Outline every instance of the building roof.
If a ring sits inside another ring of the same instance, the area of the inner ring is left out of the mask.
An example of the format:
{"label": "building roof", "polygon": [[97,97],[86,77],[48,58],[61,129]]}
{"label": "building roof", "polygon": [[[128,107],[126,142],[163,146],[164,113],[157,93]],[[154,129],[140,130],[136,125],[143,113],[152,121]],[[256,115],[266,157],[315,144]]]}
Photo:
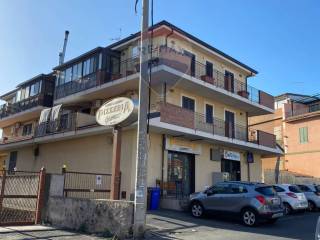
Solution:
{"label": "building roof", "polygon": [[[152,30],[158,28],[163,25],[164,25],[185,36],[205,47],[212,51],[213,51],[227,59],[237,64],[251,72],[255,74],[259,72],[254,69],[239,61],[227,54],[221,51],[207,43],[192,35],[172,24],[164,20],[160,22],[155,24],[154,26],[149,28],[149,30]],[[119,41],[108,46],[106,47],[110,48],[113,48],[118,46],[124,43],[140,36],[140,32],[136,32],[136,33],[129,36]]]}
{"label": "building roof", "polygon": [[275,100],[278,101],[283,100],[287,98],[291,98],[289,99],[291,100],[298,103],[307,104],[320,100],[319,95],[320,97],[320,94],[308,95],[303,94],[289,93],[285,93],[280,95],[279,95],[275,97]]}

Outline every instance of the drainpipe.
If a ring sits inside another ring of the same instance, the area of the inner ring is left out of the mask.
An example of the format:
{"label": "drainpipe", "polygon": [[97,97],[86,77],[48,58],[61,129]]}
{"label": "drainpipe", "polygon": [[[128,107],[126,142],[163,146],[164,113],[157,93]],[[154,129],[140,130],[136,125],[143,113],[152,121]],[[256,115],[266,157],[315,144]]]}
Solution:
{"label": "drainpipe", "polygon": [[161,195],[163,195],[163,186],[164,184],[163,185],[164,177],[164,164],[165,158],[164,160],[165,156],[164,151],[165,151],[166,139],[165,134],[162,134],[162,163],[161,178],[161,183],[162,187],[161,191]]}

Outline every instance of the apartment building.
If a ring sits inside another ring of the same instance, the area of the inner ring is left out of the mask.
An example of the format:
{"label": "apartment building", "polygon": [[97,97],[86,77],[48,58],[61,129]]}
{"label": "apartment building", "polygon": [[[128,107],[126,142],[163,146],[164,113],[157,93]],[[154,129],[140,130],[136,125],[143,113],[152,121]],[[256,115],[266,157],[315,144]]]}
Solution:
{"label": "apartment building", "polygon": [[284,155],[277,157],[264,157],[262,160],[263,169],[272,169],[285,170],[300,175],[316,177],[320,177],[320,152],[319,143],[320,139],[317,133],[319,127],[320,101],[319,97],[316,95],[312,96],[290,93],[286,93],[279,96],[275,97],[275,113],[261,116],[256,116],[249,119],[249,126],[271,133],[275,133],[277,142],[284,149]]}
{"label": "apartment building", "polygon": [[[248,78],[257,74],[255,70],[166,21],[162,21],[149,30],[153,32],[152,58],[150,64],[152,71],[149,122],[150,133],[148,140],[149,151],[148,174],[148,187],[160,185],[163,190],[163,198],[186,196],[192,192],[201,190],[213,183],[213,173],[227,172],[231,180],[241,180],[262,181],[262,164],[261,157],[265,155],[274,156],[282,152],[276,147],[276,135],[248,127],[248,117],[274,113],[274,97],[247,84]],[[50,82],[55,81],[52,107],[41,105],[11,113],[1,118],[0,125],[3,129],[3,139],[0,149],[1,156],[6,156],[6,164],[8,169],[29,170],[34,171],[43,166],[51,173],[60,173],[63,165],[74,171],[78,171],[112,173],[112,155],[113,141],[112,128],[100,126],[96,123],[95,114],[98,108],[105,102],[120,96],[138,100],[139,64],[139,32],[109,46],[96,48],[61,65],[53,68],[55,74],[50,75]],[[136,149],[136,122],[123,129],[121,152],[121,199],[132,199],[134,193]],[[5,100],[8,95],[17,95],[20,88],[5,95],[1,98]],[[29,122],[33,123],[31,129],[23,130]],[[23,134],[24,130],[28,132],[28,139]],[[6,108],[12,104],[7,101]]]}

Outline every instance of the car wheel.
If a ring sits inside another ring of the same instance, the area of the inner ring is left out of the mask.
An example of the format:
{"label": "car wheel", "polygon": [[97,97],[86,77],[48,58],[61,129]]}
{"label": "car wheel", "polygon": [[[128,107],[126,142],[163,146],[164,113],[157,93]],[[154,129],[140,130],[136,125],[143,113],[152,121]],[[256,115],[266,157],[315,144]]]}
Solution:
{"label": "car wheel", "polygon": [[292,209],[290,205],[287,203],[283,203],[284,207],[284,214],[287,215],[291,214],[292,213]]}
{"label": "car wheel", "polygon": [[250,209],[246,209],[242,211],[242,221],[244,224],[244,225],[252,227],[252,226],[256,226],[258,222],[258,215],[255,210],[248,208]]}
{"label": "car wheel", "polygon": [[308,211],[312,212],[315,211],[316,211],[316,206],[312,201],[308,201]]}
{"label": "car wheel", "polygon": [[198,218],[202,217],[204,213],[204,209],[201,203],[197,202],[195,202],[191,204],[191,210],[192,216],[196,217],[197,218]]}

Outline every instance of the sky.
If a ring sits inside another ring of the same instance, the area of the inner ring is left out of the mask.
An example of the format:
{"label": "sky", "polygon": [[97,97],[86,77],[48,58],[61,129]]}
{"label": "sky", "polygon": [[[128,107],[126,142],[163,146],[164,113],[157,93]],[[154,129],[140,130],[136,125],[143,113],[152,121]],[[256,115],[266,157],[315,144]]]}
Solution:
{"label": "sky", "polygon": [[[285,92],[312,94],[320,92],[319,86],[320,64],[320,0],[314,0],[176,0],[154,0],[154,22],[166,20],[255,69],[260,72],[257,76],[249,80],[249,84],[274,95],[278,95]],[[0,0],[0,95],[14,89],[17,84],[41,73],[49,73],[58,63],[58,54],[62,47],[65,29],[70,31],[69,40],[66,55],[66,61],[98,46],[106,46],[114,42],[114,38],[125,37],[139,30],[141,12],[139,3],[138,15],[134,10],[134,0]]]}

